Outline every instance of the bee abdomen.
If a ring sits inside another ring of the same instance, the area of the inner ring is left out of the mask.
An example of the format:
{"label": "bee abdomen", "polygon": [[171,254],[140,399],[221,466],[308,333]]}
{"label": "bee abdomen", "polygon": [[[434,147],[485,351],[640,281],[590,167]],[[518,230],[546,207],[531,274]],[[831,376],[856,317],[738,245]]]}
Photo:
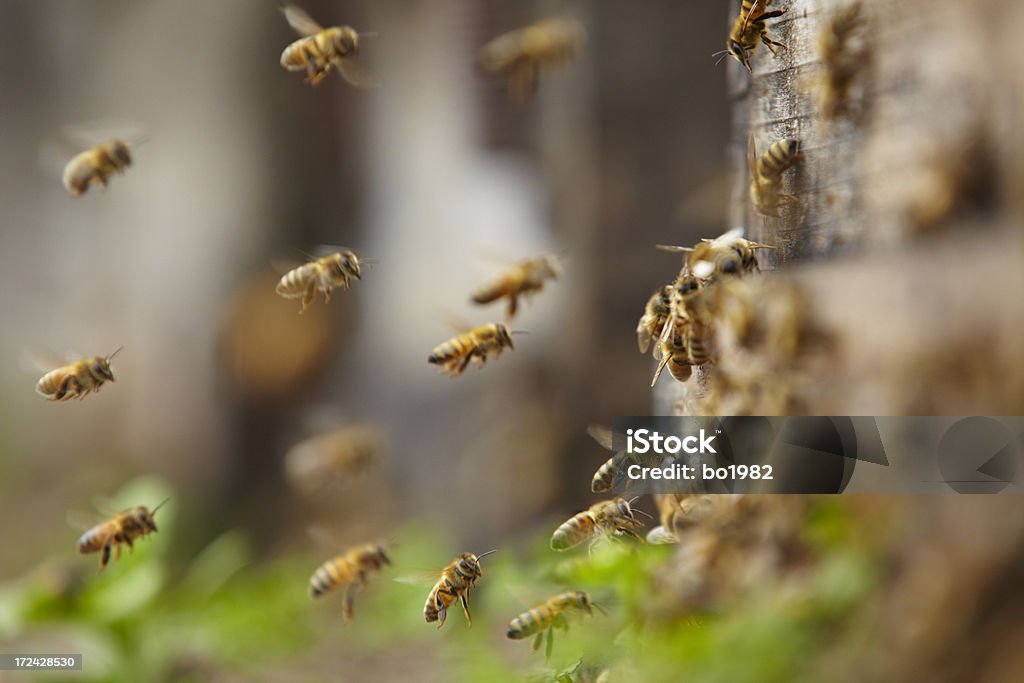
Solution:
{"label": "bee abdomen", "polygon": [[472,302],[482,304],[490,303],[502,297],[505,294],[503,285],[499,281],[491,284],[483,286],[476,290],[472,295]]}
{"label": "bee abdomen", "polygon": [[577,545],[591,536],[594,530],[594,523],[588,514],[584,512],[575,516],[558,527],[551,538],[550,547],[555,550],[567,550]]}
{"label": "bee abdomen", "polygon": [[340,569],[336,560],[330,560],[319,567],[310,580],[310,593],[312,597],[317,597],[330,591],[337,587],[341,582]]}
{"label": "bee abdomen", "polygon": [[514,618],[509,626],[507,637],[511,639],[520,639],[528,637],[542,630],[548,626],[550,621],[544,611],[539,608],[533,608]]}
{"label": "bee abdomen", "polygon": [[79,538],[77,545],[77,549],[80,554],[85,554],[99,550],[103,545],[103,539],[98,529],[94,528],[87,531]]}
{"label": "bee abdomen", "polygon": [[796,161],[800,151],[800,141],[793,139],[784,139],[772,144],[759,161],[758,166],[758,174],[764,178],[772,178],[776,177],[793,165]]}
{"label": "bee abdomen", "polygon": [[445,362],[463,354],[465,346],[460,339],[455,339],[444,343],[436,347],[429,356],[428,361],[435,364]]}

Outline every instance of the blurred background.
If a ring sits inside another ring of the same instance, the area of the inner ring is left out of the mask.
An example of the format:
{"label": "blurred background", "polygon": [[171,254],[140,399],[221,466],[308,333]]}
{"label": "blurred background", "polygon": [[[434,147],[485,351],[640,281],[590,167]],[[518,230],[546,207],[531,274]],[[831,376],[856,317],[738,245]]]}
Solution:
{"label": "blurred background", "polygon": [[[86,652],[86,680],[504,680],[520,680],[532,668],[540,680],[597,680],[600,671],[566,653],[548,665],[502,639],[507,618],[550,595],[562,560],[546,550],[548,532],[594,500],[585,483],[608,454],[586,437],[587,424],[651,412],[650,359],[636,351],[635,325],[652,290],[674,277],[679,257],[652,250],[654,243],[689,244],[724,231],[741,168],[727,88],[742,76],[736,64],[713,65],[737,8],[730,3],[443,0],[309,0],[301,5],[325,27],[343,23],[378,35],[363,40],[361,58],[382,86],[360,91],[333,75],[315,89],[278,65],[282,49],[296,38],[273,1],[4,0],[0,25],[0,205],[5,209],[0,244],[0,525],[0,650]],[[386,578],[357,597],[355,625],[342,627],[339,602],[311,603],[307,579],[321,562],[351,544],[377,539],[395,544],[395,564],[437,570],[459,552],[502,549],[484,562],[502,589],[485,594],[479,628],[468,634],[458,614],[440,635],[421,622],[420,607],[431,584],[412,589]],[[516,349],[453,380],[425,361],[432,348],[453,335],[452,319],[475,325],[504,319],[504,305],[472,306],[469,292],[518,260],[546,252],[560,255],[564,274],[520,308]],[[509,102],[503,83],[476,67],[477,51],[491,38],[547,15],[573,16],[588,32],[587,48],[576,62],[544,78],[536,99],[522,107]],[[684,659],[657,657],[643,680],[674,680],[682,661],[709,663],[709,680],[791,680],[795,653],[762,679],[717,666],[736,633],[769,651],[775,624],[759,620],[711,637],[688,616],[657,642]],[[355,423],[381,435],[370,467],[310,492],[288,482],[284,454],[304,440]],[[359,283],[298,315],[299,304],[274,295],[280,266],[324,245],[346,245],[370,260]],[[130,170],[76,200],[60,184],[61,165],[84,146],[67,135],[68,126],[142,130]],[[130,505],[154,505],[168,496],[159,533],[96,577],[94,558],[77,556],[73,546],[83,527]],[[112,366],[118,381],[80,402],[50,404],[32,391],[41,372],[26,367],[26,353],[105,355],[124,345]],[[614,586],[621,614],[582,642],[598,648],[640,611],[661,555],[601,558],[578,582]],[[875,537],[820,571],[830,620],[873,589],[889,545]],[[824,502],[806,542],[818,550],[852,543],[854,521],[870,507]],[[893,528],[913,527],[912,503],[903,502]],[[642,628],[615,642],[638,653]],[[803,621],[795,643],[815,629]]]}

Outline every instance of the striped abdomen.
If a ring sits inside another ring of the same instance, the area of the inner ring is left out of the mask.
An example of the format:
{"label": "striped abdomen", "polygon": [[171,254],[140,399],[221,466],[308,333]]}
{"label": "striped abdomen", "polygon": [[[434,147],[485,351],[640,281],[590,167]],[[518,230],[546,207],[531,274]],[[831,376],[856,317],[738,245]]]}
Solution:
{"label": "striped abdomen", "polygon": [[528,610],[520,614],[511,621],[506,636],[511,639],[521,639],[529,637],[543,631],[552,625],[556,617],[556,613],[546,604]]}
{"label": "striped abdomen", "polygon": [[120,535],[119,530],[120,526],[116,520],[111,520],[95,526],[86,531],[80,538],[77,543],[77,549],[80,554],[86,554],[98,551],[109,543],[120,540]]}
{"label": "striped abdomen", "polygon": [[457,336],[435,347],[428,358],[429,362],[435,364],[443,364],[454,359],[462,358],[472,352],[476,348],[476,343],[471,333],[467,333]]}
{"label": "striped abdomen", "polygon": [[558,527],[552,536],[550,543],[552,549],[560,551],[567,550],[593,537],[597,532],[597,526],[590,509],[577,514]]}
{"label": "striped abdomen", "polygon": [[800,150],[800,142],[795,139],[784,139],[772,144],[759,160],[757,166],[757,174],[760,179],[770,180],[775,179],[799,160]]}
{"label": "striped abdomen", "polygon": [[594,475],[592,481],[592,492],[605,492],[610,491],[614,483],[614,479],[622,464],[629,456],[628,451],[618,451],[599,468]]}
{"label": "striped abdomen", "polygon": [[318,597],[340,586],[356,582],[365,583],[370,574],[391,563],[384,547],[376,544],[367,544],[348,551],[329,560],[318,568],[310,580],[310,593],[312,597]]}

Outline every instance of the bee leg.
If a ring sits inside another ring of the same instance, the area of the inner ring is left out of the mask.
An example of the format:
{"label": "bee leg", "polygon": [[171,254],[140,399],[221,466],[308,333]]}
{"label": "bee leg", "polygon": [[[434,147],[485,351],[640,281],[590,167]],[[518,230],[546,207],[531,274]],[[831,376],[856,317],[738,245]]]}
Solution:
{"label": "bee leg", "polygon": [[541,631],[534,640],[532,646],[532,651],[535,652],[539,650],[544,638],[545,632]]}
{"label": "bee leg", "polygon": [[343,619],[346,624],[351,623],[353,616],[353,598],[350,587],[346,586],[343,595]]}
{"label": "bee leg", "polygon": [[760,36],[762,41],[775,57],[776,53],[777,54],[773,46],[777,46],[787,50],[788,48],[786,45],[780,42],[771,40],[765,33]]}
{"label": "bee leg", "polygon": [[471,628],[472,622],[471,617],[468,606],[468,591],[460,596],[460,600],[468,623]]}
{"label": "bee leg", "polygon": [[549,627],[547,631],[547,641],[545,651],[545,660],[549,660],[551,656],[553,649],[553,641],[554,627]]}
{"label": "bee leg", "polygon": [[467,354],[457,368],[455,374],[460,376],[473,358],[475,353],[476,352],[472,351]]}
{"label": "bee leg", "polygon": [[100,566],[98,572],[102,572],[109,562],[110,556],[110,544],[108,543],[104,545],[100,561]]}
{"label": "bee leg", "polygon": [[518,306],[518,296],[512,295],[509,300],[508,313],[508,319],[510,320],[514,317],[517,312]]}
{"label": "bee leg", "polygon": [[308,306],[312,304],[315,299],[317,289],[311,285],[306,291],[303,296],[302,303],[302,307],[300,310],[300,314],[304,312],[308,307]]}
{"label": "bee leg", "polygon": [[126,537],[125,542],[129,548],[129,551],[132,552],[134,548],[133,541],[130,537]]}

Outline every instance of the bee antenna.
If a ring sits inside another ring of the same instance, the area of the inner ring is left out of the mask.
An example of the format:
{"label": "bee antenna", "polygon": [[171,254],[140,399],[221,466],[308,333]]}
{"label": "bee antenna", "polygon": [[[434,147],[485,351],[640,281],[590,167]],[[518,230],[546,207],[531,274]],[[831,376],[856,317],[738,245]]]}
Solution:
{"label": "bee antenna", "polygon": [[106,359],[108,362],[114,358],[119,352],[125,348],[123,345],[115,349],[112,353],[108,355]]}
{"label": "bee antenna", "polygon": [[655,518],[654,517],[645,511],[641,509],[633,509],[632,511],[643,515],[649,519],[653,520]]}
{"label": "bee antenna", "polygon": [[688,247],[671,245],[656,244],[655,248],[662,251],[673,252],[691,252],[694,250],[692,247]]}
{"label": "bee antenna", "polygon": [[599,610],[603,615],[607,616],[608,614],[607,610],[600,604],[596,602],[592,601],[591,600],[591,605]]}
{"label": "bee antenna", "polygon": [[531,333],[527,330],[512,330],[511,329],[510,334],[514,335],[521,334],[529,334]]}
{"label": "bee antenna", "polygon": [[719,65],[728,53],[728,50],[723,50],[723,51],[716,53],[712,56],[717,58],[715,61],[715,66]]}
{"label": "bee antenna", "polygon": [[150,514],[152,516],[164,505],[171,499],[169,498],[170,497],[166,498],[162,501],[154,508],[153,509]]}
{"label": "bee antenna", "polygon": [[369,37],[374,38],[379,37],[379,33],[375,31],[368,32],[359,32],[359,38]]}
{"label": "bee antenna", "polygon": [[493,549],[483,553],[476,556],[478,560],[486,556],[494,553],[498,551],[498,549]]}

